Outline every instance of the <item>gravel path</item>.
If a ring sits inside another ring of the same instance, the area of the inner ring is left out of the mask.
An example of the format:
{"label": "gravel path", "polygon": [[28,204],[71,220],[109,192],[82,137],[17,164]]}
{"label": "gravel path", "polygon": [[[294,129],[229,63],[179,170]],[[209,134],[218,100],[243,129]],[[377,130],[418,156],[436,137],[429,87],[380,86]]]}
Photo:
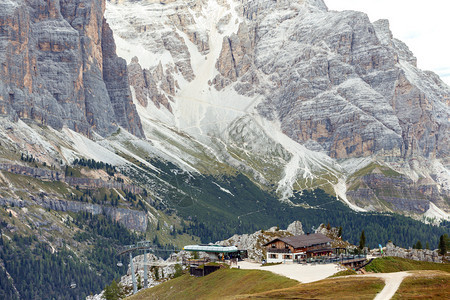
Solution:
{"label": "gravel path", "polygon": [[238,266],[242,269],[254,269],[270,271],[277,274],[282,275],[287,277],[298,281],[302,283],[307,283],[321,280],[326,278],[336,273],[341,270],[336,264],[314,265],[288,264],[283,264],[275,265],[271,266],[261,267],[261,264],[243,261],[238,263]]}
{"label": "gravel path", "polygon": [[385,286],[381,292],[377,294],[377,296],[373,299],[376,300],[387,300],[392,298],[398,289],[400,285],[404,278],[410,275],[410,273],[406,272],[397,272],[393,273],[388,273],[368,274],[363,276],[371,277],[375,277],[382,278],[385,282]]}
{"label": "gravel path", "polygon": [[[266,270],[298,281],[302,283],[308,283],[324,279],[336,273],[341,270],[336,264],[316,265],[286,264],[275,265],[271,266],[261,267],[261,264],[243,261],[238,263],[238,266],[242,269],[249,269]],[[398,289],[403,279],[411,274],[407,272],[397,272],[393,273],[375,273],[363,275],[344,276],[347,277],[374,277],[384,279],[385,285],[381,292],[377,294],[374,300],[387,300],[392,298]]]}

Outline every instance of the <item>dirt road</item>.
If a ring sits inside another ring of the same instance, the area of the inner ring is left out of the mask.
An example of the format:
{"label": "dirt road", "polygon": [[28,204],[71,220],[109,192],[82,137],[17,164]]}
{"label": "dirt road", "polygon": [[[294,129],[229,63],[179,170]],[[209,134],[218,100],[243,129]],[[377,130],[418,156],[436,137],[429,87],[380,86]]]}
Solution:
{"label": "dirt road", "polygon": [[288,264],[283,264],[261,267],[261,264],[243,261],[238,263],[239,267],[242,269],[254,269],[270,271],[277,274],[296,280],[302,283],[307,283],[321,280],[326,278],[336,273],[341,270],[336,264],[314,265]]}
{"label": "dirt road", "polygon": [[[324,279],[332,275],[341,270],[338,266],[333,264],[321,265],[284,264],[262,267],[260,264],[243,261],[238,264],[241,269],[251,269],[266,270],[298,281],[302,283],[308,283]],[[404,278],[412,274],[405,272],[396,272],[394,273],[375,273],[360,275],[344,276],[347,277],[374,277],[383,279],[385,283],[384,287],[376,296],[374,300],[387,300],[392,298],[395,294]]]}
{"label": "dirt road", "polygon": [[397,272],[393,273],[384,273],[372,274],[362,275],[364,276],[371,277],[375,277],[382,278],[385,282],[385,286],[381,292],[377,294],[377,295],[374,300],[387,300],[392,298],[398,289],[403,279],[411,274],[407,272]]}

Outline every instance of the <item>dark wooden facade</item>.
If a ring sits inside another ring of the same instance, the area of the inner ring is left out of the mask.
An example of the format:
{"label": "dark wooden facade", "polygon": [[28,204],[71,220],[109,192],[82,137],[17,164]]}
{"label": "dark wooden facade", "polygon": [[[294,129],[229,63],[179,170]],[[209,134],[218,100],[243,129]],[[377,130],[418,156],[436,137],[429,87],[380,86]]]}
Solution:
{"label": "dark wooden facade", "polygon": [[310,234],[281,238],[277,238],[264,245],[266,247],[267,257],[267,262],[274,262],[295,261],[306,258],[321,256],[328,256],[333,253],[333,249],[331,246],[331,239],[322,234],[318,233],[319,234]]}

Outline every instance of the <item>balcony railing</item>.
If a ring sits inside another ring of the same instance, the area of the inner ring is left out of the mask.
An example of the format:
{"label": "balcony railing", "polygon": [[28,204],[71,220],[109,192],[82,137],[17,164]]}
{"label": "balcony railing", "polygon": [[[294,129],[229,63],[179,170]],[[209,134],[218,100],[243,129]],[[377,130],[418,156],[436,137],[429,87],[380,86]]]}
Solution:
{"label": "balcony railing", "polygon": [[267,251],[267,253],[291,253],[290,249],[286,249],[272,248],[268,248]]}

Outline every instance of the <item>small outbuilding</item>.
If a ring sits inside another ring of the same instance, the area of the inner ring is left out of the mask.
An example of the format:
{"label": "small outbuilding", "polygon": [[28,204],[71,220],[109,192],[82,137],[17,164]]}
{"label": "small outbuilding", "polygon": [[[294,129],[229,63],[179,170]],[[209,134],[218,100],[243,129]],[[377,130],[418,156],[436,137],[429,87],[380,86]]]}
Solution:
{"label": "small outbuilding", "polygon": [[267,259],[267,263],[280,262],[297,261],[312,257],[318,257],[329,256],[333,253],[333,249],[331,245],[332,239],[320,233],[313,234],[308,234],[277,238],[263,245],[266,247]]}
{"label": "small outbuilding", "polygon": [[218,260],[229,259],[235,259],[240,260],[248,257],[247,250],[239,249],[235,246],[210,245],[187,245],[182,249],[186,251],[197,252],[206,252],[208,255],[210,260],[214,261]]}

